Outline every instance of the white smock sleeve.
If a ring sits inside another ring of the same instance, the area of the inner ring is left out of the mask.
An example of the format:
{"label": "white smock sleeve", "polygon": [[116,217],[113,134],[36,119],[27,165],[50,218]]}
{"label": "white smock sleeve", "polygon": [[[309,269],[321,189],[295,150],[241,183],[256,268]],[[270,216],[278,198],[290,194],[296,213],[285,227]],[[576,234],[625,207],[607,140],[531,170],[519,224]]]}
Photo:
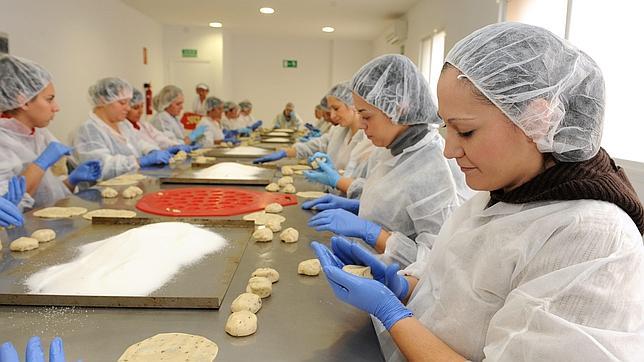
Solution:
{"label": "white smock sleeve", "polygon": [[305,159],[311,156],[317,152],[327,152],[327,147],[329,143],[329,135],[328,133],[321,136],[302,143],[295,143],[294,147],[296,151],[296,158],[301,159]]}

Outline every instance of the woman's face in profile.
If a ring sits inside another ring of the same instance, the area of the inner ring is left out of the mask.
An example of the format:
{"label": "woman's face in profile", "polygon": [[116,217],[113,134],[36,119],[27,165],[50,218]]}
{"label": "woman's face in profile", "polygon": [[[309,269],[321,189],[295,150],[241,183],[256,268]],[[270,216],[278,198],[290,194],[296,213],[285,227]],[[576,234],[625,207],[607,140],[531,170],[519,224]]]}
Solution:
{"label": "woman's face in profile", "polygon": [[466,78],[458,79],[459,70],[451,66],[444,69],[439,79],[437,91],[439,110],[438,112],[446,127],[446,143],[444,153],[445,157],[455,159],[465,175],[468,186],[474,190],[490,191],[500,189],[509,191],[532,179],[544,170],[544,160],[535,143],[502,112],[495,105],[476,95],[471,82]]}

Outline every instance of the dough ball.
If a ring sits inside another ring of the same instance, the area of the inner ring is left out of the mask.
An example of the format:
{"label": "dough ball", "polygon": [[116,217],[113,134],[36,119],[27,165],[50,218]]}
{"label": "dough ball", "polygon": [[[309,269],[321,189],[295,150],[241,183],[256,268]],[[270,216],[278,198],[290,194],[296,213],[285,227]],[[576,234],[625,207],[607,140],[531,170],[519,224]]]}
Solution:
{"label": "dough ball", "polygon": [[139,187],[135,186],[131,186],[127,188],[122,192],[122,196],[127,199],[135,198],[136,197],[143,194],[143,192]]}
{"label": "dough ball", "polygon": [[273,232],[278,232],[282,230],[281,224],[279,221],[275,220],[268,220],[265,225],[267,227]]}
{"label": "dough ball", "polygon": [[216,357],[218,353],[218,348],[217,344],[206,338],[201,336],[181,333],[162,333],[146,339],[131,346],[119,357],[118,362],[151,361],[213,361]]}
{"label": "dough ball", "polygon": [[283,207],[281,204],[277,203],[269,203],[265,208],[265,212],[270,213],[278,213],[282,211],[283,211]]}
{"label": "dough ball", "polygon": [[266,227],[263,227],[258,229],[254,232],[252,236],[256,241],[263,242],[267,242],[272,241],[273,237],[273,233],[270,228]]}
{"label": "dough ball", "polygon": [[21,237],[11,242],[10,246],[10,250],[13,251],[22,252],[32,250],[38,248],[39,244],[38,240],[34,238],[28,237]]}
{"label": "dough ball", "polygon": [[311,276],[318,276],[321,270],[321,265],[318,259],[310,259],[300,262],[298,266],[298,274],[301,274]]}
{"label": "dough ball", "polygon": [[296,193],[296,190],[293,184],[287,184],[282,190],[282,192],[290,194],[292,194]]}
{"label": "dough ball", "polygon": [[275,269],[265,267],[267,268],[259,268],[254,271],[251,276],[254,277],[265,277],[269,279],[272,283],[279,281],[279,273]]}
{"label": "dough ball", "polygon": [[248,282],[247,288],[247,292],[255,294],[262,298],[270,297],[272,290],[272,284],[270,280],[266,277],[251,277]]}
{"label": "dough ball", "polygon": [[242,293],[232,302],[231,307],[231,312],[235,312],[246,311],[253,313],[257,313],[261,307],[262,303],[261,299],[258,295],[251,293]]}
{"label": "dough ball", "polygon": [[264,188],[268,191],[271,192],[275,192],[279,191],[280,187],[277,183],[270,183]]}
{"label": "dough ball", "polygon": [[318,169],[320,163],[324,163],[326,162],[326,158],[322,157],[319,157],[315,158],[311,163],[311,167],[314,169]]}
{"label": "dough ball", "polygon": [[366,278],[373,279],[372,273],[371,272],[371,268],[367,266],[357,265],[346,265],[341,269],[344,271],[357,276]]}
{"label": "dough ball", "polygon": [[225,326],[225,331],[232,336],[241,337],[250,335],[256,332],[257,328],[257,319],[256,315],[248,311],[243,310],[231,314],[228,319]]}
{"label": "dough ball", "polygon": [[36,239],[40,243],[48,242],[55,239],[56,235],[55,231],[51,229],[40,229],[35,231],[34,231],[31,236],[32,238]]}
{"label": "dough ball", "polygon": [[293,175],[294,174],[294,170],[289,166],[283,166],[281,169],[282,174],[285,176]]}
{"label": "dough ball", "polygon": [[118,196],[118,192],[114,189],[110,187],[104,187],[101,192],[101,196],[104,198],[115,198]]}
{"label": "dough ball", "polygon": [[293,178],[290,176],[284,176],[280,178],[277,183],[280,187],[284,187],[289,184],[293,184]]}
{"label": "dough ball", "polygon": [[295,229],[291,227],[290,227],[286,229],[280,234],[280,238],[283,242],[288,243],[293,243],[298,241],[299,237],[299,232]]}

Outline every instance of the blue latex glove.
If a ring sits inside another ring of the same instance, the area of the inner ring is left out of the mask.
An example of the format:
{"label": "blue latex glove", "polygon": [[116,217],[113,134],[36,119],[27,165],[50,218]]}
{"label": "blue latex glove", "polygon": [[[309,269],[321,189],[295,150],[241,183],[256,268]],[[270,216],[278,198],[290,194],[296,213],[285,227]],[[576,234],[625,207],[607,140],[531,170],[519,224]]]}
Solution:
{"label": "blue latex glove", "polygon": [[26,190],[26,180],[24,176],[13,176],[10,180],[8,184],[8,192],[4,195],[2,197],[17,206],[22,199]]}
{"label": "blue latex glove", "polygon": [[312,246],[318,257],[327,279],[335,295],[341,300],[373,315],[382,322],[386,329],[390,330],[395,323],[405,318],[412,317],[413,313],[405,307],[397,297],[386,286],[375,280],[360,277],[344,272],[336,265],[337,259],[329,258],[324,250],[329,250],[323,245],[313,241]]}
{"label": "blue latex glove", "polygon": [[228,130],[224,129],[223,131],[224,135],[225,138],[232,137],[234,137],[238,135],[238,131],[236,130]]}
{"label": "blue latex glove", "polygon": [[274,152],[262,157],[256,159],[251,162],[254,164],[258,164],[267,162],[276,161],[281,159],[287,157],[287,154],[285,150],[280,150],[275,152]]}
{"label": "blue latex glove", "polygon": [[399,300],[404,300],[409,290],[409,284],[406,278],[398,274],[400,267],[397,263],[388,265],[383,262],[371,252],[363,248],[358,244],[338,236],[331,237],[331,247],[335,256],[344,264],[369,266],[374,279],[382,283],[394,293]]}
{"label": "blue latex glove", "polygon": [[[25,360],[27,362],[45,362],[44,354],[41,347],[40,337],[34,336],[29,339],[26,347]],[[65,357],[62,339],[59,337],[55,337],[50,344],[49,353],[49,362],[65,362]],[[0,362],[20,362],[17,351],[11,343],[12,342],[5,342],[0,348]]]}
{"label": "blue latex glove", "polygon": [[22,226],[24,223],[24,219],[22,214],[18,207],[8,200],[4,198],[0,198],[0,226],[7,227],[11,225],[18,226]]}
{"label": "blue latex glove", "polygon": [[340,174],[327,162],[319,163],[319,169],[312,171],[305,171],[304,174],[305,178],[309,181],[324,184],[332,187],[336,187],[337,183],[340,179]]}
{"label": "blue latex glove", "polygon": [[169,153],[174,154],[178,153],[179,151],[183,151],[187,153],[192,151],[194,149],[192,146],[183,144],[179,144],[177,145],[171,146],[166,149]]}
{"label": "blue latex glove", "polygon": [[252,131],[252,129],[247,127],[245,127],[237,130],[240,135],[249,135]]}
{"label": "blue latex glove", "polygon": [[308,141],[311,139],[307,136],[303,136],[298,138],[298,142],[299,142],[303,143]]}
{"label": "blue latex glove", "polygon": [[374,246],[382,229],[380,225],[367,220],[365,220],[350,212],[342,209],[329,209],[321,212],[312,217],[307,223],[317,231],[328,231],[345,236],[354,237],[358,237],[364,240],[370,245]]}
{"label": "blue latex glove", "polygon": [[205,125],[201,125],[194,129],[188,136],[191,142],[194,142],[202,136],[205,132],[207,128]]}
{"label": "blue latex glove", "polygon": [[75,185],[83,181],[94,182],[100,178],[102,174],[102,170],[100,161],[96,160],[90,160],[80,164],[77,168],[76,167],[68,177],[69,182],[73,185]]}
{"label": "blue latex glove", "polygon": [[315,127],[314,128],[313,124],[307,122],[304,126],[309,130],[313,130]]}
{"label": "blue latex glove", "polygon": [[249,127],[254,131],[258,128],[263,124],[263,121],[262,120],[258,120]]}
{"label": "blue latex glove", "polygon": [[343,209],[351,212],[357,215],[359,210],[360,205],[360,201],[355,199],[350,199],[330,194],[328,194],[319,198],[312,200],[307,201],[302,204],[302,209],[311,209],[315,210],[322,211],[330,209]]}
{"label": "blue latex glove", "polygon": [[139,158],[139,163],[141,167],[145,167],[155,165],[168,164],[171,157],[170,153],[166,151],[155,150],[151,152],[146,155]]}
{"label": "blue latex glove", "polygon": [[202,145],[198,144],[194,144],[189,146],[189,150],[185,152],[189,152],[202,148]]}
{"label": "blue latex glove", "polygon": [[223,142],[228,142],[233,144],[236,145],[240,144],[240,143],[239,139],[235,136],[231,136],[223,139]]}
{"label": "blue latex glove", "polygon": [[309,165],[314,161],[317,161],[318,158],[324,159],[326,164],[333,168],[334,169],[336,168],[331,158],[327,153],[321,152],[315,152],[312,156],[308,157],[307,161]]}
{"label": "blue latex glove", "polygon": [[69,147],[61,143],[53,141],[54,142],[49,143],[45,150],[38,156],[34,162],[35,164],[45,171],[58,161],[62,157],[65,155],[70,155],[72,149]]}

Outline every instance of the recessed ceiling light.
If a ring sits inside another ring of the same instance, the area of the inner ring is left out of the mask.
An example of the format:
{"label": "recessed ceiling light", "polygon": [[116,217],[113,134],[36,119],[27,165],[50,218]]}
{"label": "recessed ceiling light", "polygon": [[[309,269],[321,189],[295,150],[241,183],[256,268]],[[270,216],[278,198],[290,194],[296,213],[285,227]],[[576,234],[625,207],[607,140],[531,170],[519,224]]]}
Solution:
{"label": "recessed ceiling light", "polygon": [[215,28],[219,28],[223,27],[223,24],[220,22],[212,22],[208,24],[210,27]]}
{"label": "recessed ceiling light", "polygon": [[269,7],[263,7],[259,9],[260,13],[265,14],[272,14],[276,11],[273,8]]}
{"label": "recessed ceiling light", "polygon": [[330,33],[335,31],[334,27],[326,26],[322,28],[322,31],[325,32]]}

